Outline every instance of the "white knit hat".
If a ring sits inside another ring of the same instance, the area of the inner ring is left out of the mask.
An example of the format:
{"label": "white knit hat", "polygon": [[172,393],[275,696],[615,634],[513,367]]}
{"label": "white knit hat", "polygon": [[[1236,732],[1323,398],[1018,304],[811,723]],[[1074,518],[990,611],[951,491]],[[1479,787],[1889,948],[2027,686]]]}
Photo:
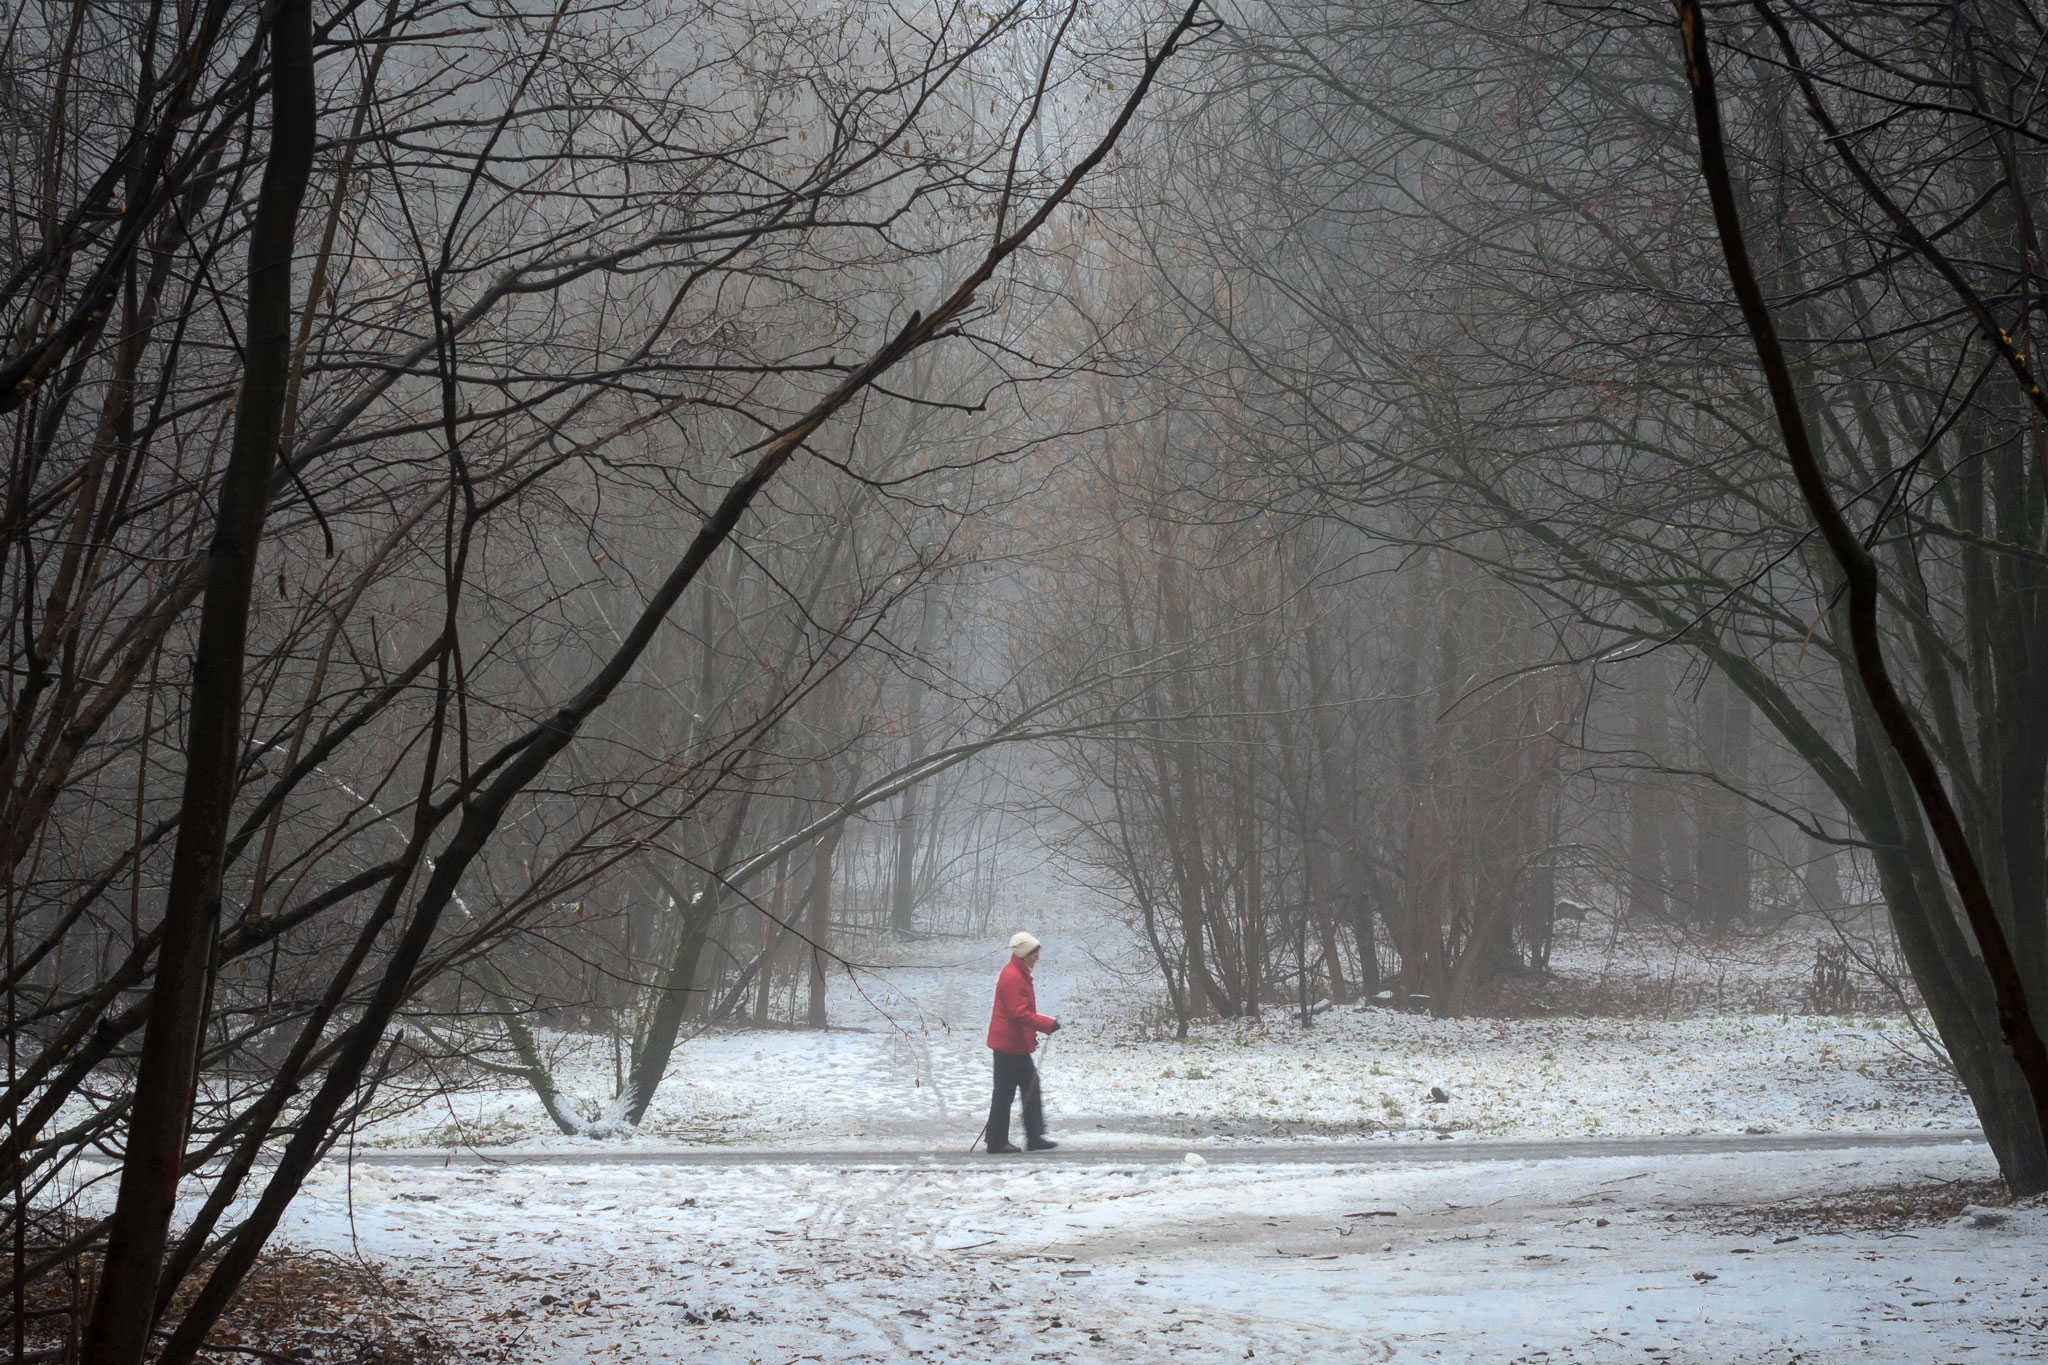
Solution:
{"label": "white knit hat", "polygon": [[1040,948],[1040,943],[1033,935],[1024,931],[1019,931],[1011,938],[1009,947],[1012,955],[1018,957],[1026,956]]}

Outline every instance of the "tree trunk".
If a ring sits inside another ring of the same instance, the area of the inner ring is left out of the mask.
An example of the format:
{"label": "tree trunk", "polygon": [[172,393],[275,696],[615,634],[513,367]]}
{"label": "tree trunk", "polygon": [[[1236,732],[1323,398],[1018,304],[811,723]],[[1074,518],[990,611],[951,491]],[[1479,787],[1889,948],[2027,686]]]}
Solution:
{"label": "tree trunk", "polygon": [[1629,824],[1625,913],[1638,923],[1661,921],[1667,913],[1668,862],[1666,853],[1670,843],[1668,779],[1648,767],[1669,762],[1667,665],[1664,651],[1654,650],[1637,660],[1634,667],[1634,742],[1638,762],[1646,766],[1629,780]]}
{"label": "tree trunk", "polygon": [[[1302,645],[1309,685],[1310,731],[1315,741],[1301,763],[1300,812],[1307,893],[1316,910],[1330,975],[1332,999],[1344,1004],[1354,997],[1345,976],[1338,940],[1329,831],[1338,830],[1345,841],[1354,843],[1365,835],[1358,814],[1364,802],[1354,783],[1343,780],[1335,698],[1329,683],[1324,639],[1318,623],[1319,608],[1311,587],[1304,585],[1302,592],[1305,617]],[[1361,882],[1350,887],[1351,920],[1360,958],[1361,991],[1373,983],[1372,924]]]}
{"label": "tree trunk", "polygon": [[1724,676],[1716,671],[1703,689],[1701,747],[1708,778],[1699,791],[1695,919],[1709,926],[1723,926],[1746,919],[1751,908],[1750,808],[1742,793],[1748,784],[1753,710],[1747,698]]}
{"label": "tree trunk", "polygon": [[[723,884],[715,875],[703,877],[702,891],[694,897],[668,880],[657,867],[650,869],[674,907],[674,937],[671,955],[655,988],[657,995],[634,1056],[627,1080],[624,1113],[628,1122],[637,1126],[645,1115],[666,1072],[697,981],[699,965],[710,929],[723,906]],[[731,866],[745,829],[751,798],[743,795],[735,804],[723,836],[710,860],[713,873]]]}
{"label": "tree trunk", "polygon": [[770,922],[764,926],[765,941],[753,1018],[756,1027],[768,1022],[775,972],[782,945],[789,937],[785,907],[788,882],[788,862],[786,858],[777,864],[774,882],[769,901]]}
{"label": "tree trunk", "polygon": [[[1927,877],[1932,895],[1917,903],[1911,930],[1920,947],[1945,948],[1955,974],[1934,984],[1945,998],[1994,1015],[2000,1060],[1976,1064],[1964,1074],[1993,1084],[1971,1090],[2014,1193],[2031,1194],[2048,1187],[2048,1046],[2038,1025],[2039,981],[2029,981],[2039,953],[2012,941],[2022,907],[1995,901],[1980,855],[1982,836],[1973,839],[1919,722],[1891,675],[1878,613],[1882,587],[1877,563],[1838,505],[1804,421],[1771,311],[1756,281],[1733,200],[1705,15],[1697,0],[1676,0],[1685,68],[1692,95],[1702,174],[1707,184],[1728,272],[1768,387],[1785,452],[1807,507],[1846,586],[1846,624],[1854,660],[1857,708],[1862,749],[1875,749],[1874,728],[1888,747],[1882,770],[1899,774],[1912,802],[1893,801],[1895,810],[1917,810],[1919,818],[1898,821],[1897,839],[1873,839],[1881,857],[1931,832],[1970,931],[1972,953],[1951,950],[1960,937],[1938,877]],[[1782,21],[1766,10],[1762,16],[1772,29],[1831,151],[1847,163],[1867,197],[1884,210],[1907,245],[1939,268],[1991,342],[1993,333],[2022,390],[2034,394],[2037,412],[2048,408],[2026,360],[1963,278],[1862,166],[1852,143],[1827,110]],[[2009,1088],[1999,1081],[2010,1065],[2027,1100],[2025,1120],[2010,1123]],[[1960,1068],[1984,1031],[1951,1036],[1942,1029]],[[1996,1147],[2013,1136],[2011,1128],[2026,1129],[2024,1151]],[[2039,901],[2026,906],[2032,932],[2039,932]],[[1953,717],[1936,713],[1936,734]],[[1981,972],[1966,975],[1971,957],[1981,962]],[[2038,805],[2029,838],[2039,839]],[[1949,992],[1948,981],[1977,987]],[[1917,865],[1931,870],[1935,863],[1924,855]]]}
{"label": "tree trunk", "polygon": [[88,1365],[132,1365],[143,1358],[154,1323],[159,1274],[179,1180],[211,985],[211,961],[220,910],[224,849],[241,745],[242,671],[257,557],[281,435],[292,338],[291,272],[297,212],[312,170],[316,96],[308,0],[281,0],[270,36],[273,123],[251,240],[245,372],[207,565],[204,597],[190,690],[187,759],[179,829],[162,924],[162,939],[108,1249],[81,1356]]}
{"label": "tree trunk", "polygon": [[[1846,908],[1847,900],[1842,879],[1843,850],[1839,845],[1817,836],[1808,836],[1805,841],[1805,855],[1801,881],[1810,905],[1824,914],[1832,915]],[[1824,782],[1809,770],[1807,803],[1812,821],[1818,829],[1825,830],[1839,819],[1839,804]]]}
{"label": "tree trunk", "polygon": [[[905,790],[895,833],[894,863],[891,890],[891,928],[898,936],[912,933],[916,896],[916,868],[920,837],[919,806],[921,783]],[[923,679],[911,671],[904,680],[908,693],[905,703],[904,728],[908,764],[913,764],[927,753],[923,711],[926,689]],[[927,601],[920,626],[915,658],[928,659],[935,639],[939,612],[936,604]]]}
{"label": "tree trunk", "polygon": [[[827,998],[827,952],[829,943],[833,876],[833,857],[842,826],[836,825],[817,838],[813,846],[808,929],[811,949],[807,1025],[815,1030],[828,1027]],[[831,763],[821,763],[820,789],[826,800],[830,801],[834,788]]]}

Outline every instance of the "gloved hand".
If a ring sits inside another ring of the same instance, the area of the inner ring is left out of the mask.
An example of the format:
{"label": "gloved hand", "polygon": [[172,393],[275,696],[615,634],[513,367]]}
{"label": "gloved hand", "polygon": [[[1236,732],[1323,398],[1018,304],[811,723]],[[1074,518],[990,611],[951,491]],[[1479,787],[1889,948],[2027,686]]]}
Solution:
{"label": "gloved hand", "polygon": [[1051,1027],[1048,1033],[1057,1033],[1061,1027],[1060,1022],[1056,1016],[1051,1021]]}

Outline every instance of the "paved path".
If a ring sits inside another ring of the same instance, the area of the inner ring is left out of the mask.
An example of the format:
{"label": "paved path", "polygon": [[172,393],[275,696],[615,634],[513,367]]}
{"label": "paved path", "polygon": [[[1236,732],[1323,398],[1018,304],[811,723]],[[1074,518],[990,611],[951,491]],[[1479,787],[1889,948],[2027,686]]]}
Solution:
{"label": "paved path", "polygon": [[1112,1166],[1179,1164],[1191,1150],[1213,1165],[1315,1164],[1320,1165],[1390,1165],[1650,1157],[1741,1152],[1829,1151],[1876,1148],[1888,1149],[1982,1144],[1978,1130],[1943,1130],[1675,1135],[1507,1140],[1476,1139],[1238,1143],[1227,1145],[1154,1144],[1091,1148],[1078,1138],[1052,1152],[995,1157],[961,1148],[787,1149],[608,1147],[530,1152],[475,1149],[440,1152],[356,1152],[355,1163],[405,1167],[608,1164],[649,1166],[907,1168],[977,1170],[1028,1162]]}

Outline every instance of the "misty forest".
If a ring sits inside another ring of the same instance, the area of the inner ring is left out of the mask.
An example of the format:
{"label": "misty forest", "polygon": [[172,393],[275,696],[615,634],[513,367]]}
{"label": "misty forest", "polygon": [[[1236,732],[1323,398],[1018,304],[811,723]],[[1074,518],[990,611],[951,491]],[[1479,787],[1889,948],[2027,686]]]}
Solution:
{"label": "misty forest", "polygon": [[14,0],[0,7],[0,650],[0,850],[5,864],[0,1341],[16,1365],[991,1361],[2014,1362],[2048,1354],[2048,403],[2048,8],[2029,0]]}

